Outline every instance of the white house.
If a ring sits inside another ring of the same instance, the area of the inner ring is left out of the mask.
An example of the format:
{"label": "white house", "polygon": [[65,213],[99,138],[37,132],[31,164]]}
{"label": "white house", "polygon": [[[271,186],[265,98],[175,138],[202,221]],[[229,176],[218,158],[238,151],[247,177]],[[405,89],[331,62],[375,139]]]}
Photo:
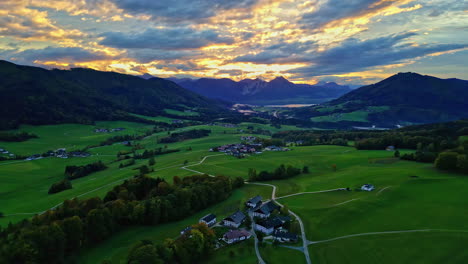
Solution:
{"label": "white house", "polygon": [[283,222],[278,218],[273,218],[275,219],[264,220],[259,222],[254,225],[254,229],[268,235],[272,234],[275,229],[283,225]]}
{"label": "white house", "polygon": [[279,206],[274,203],[275,202],[270,201],[270,202],[265,203],[258,208],[258,209],[253,212],[253,216],[255,217],[264,218],[264,219],[269,217],[273,211],[280,208]]}
{"label": "white house", "polygon": [[262,197],[259,195],[256,196],[250,199],[246,202],[247,207],[254,208],[255,208],[261,204]]}
{"label": "white house", "polygon": [[245,220],[246,218],[245,214],[240,211],[238,211],[236,212],[230,216],[224,219],[223,220],[223,225],[225,226],[238,228]]}
{"label": "white house", "polygon": [[370,184],[364,184],[361,188],[361,190],[366,191],[372,191],[376,188],[372,185]]}
{"label": "white house", "polygon": [[211,226],[215,224],[216,224],[216,215],[212,214],[209,214],[203,217],[199,220],[199,223],[204,223],[208,226],[210,227]]}

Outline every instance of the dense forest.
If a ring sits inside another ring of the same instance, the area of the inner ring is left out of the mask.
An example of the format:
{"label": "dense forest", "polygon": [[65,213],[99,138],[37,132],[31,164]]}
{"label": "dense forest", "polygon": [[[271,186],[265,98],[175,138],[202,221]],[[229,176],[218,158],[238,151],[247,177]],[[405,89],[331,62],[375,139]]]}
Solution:
{"label": "dense forest", "polygon": [[163,109],[169,108],[184,111],[185,107],[194,108],[203,115],[193,118],[201,120],[208,120],[215,117],[235,115],[225,110],[225,105],[220,102],[203,97],[183,88],[172,82],[158,78],[147,80],[134,76],[110,72],[104,72],[88,69],[77,68],[69,70],[46,70],[41,68],[17,65],[4,61],[0,61],[0,121],[0,130],[5,129],[15,128],[22,124],[30,124],[35,125],[65,123],[79,123],[90,124],[98,120],[122,120],[147,122],[147,120],[130,115],[130,113],[153,116],[160,115],[167,115]]}
{"label": "dense forest", "polygon": [[[11,224],[0,232],[0,263],[65,263],[66,259],[86,247],[90,247],[108,238],[126,227],[134,225],[154,225],[179,220],[227,198],[231,195],[233,189],[243,185],[243,178],[232,180],[225,176],[210,177],[206,175],[200,175],[181,178],[175,176],[172,185],[161,178],[151,178],[143,175],[139,175],[115,187],[102,199],[97,197],[84,200],[74,199],[65,201],[61,206],[15,224]],[[173,246],[183,244],[183,240],[164,245],[169,252]],[[139,251],[136,247],[131,253],[130,258],[137,256]],[[183,258],[180,252],[176,252],[171,258]],[[210,239],[209,233],[203,235]],[[208,247],[209,243],[202,246]],[[204,232],[200,226],[200,232]]]}
{"label": "dense forest", "polygon": [[173,133],[172,132],[169,136],[159,139],[160,144],[161,143],[171,143],[178,142],[186,140],[199,138],[208,136],[211,132],[211,130],[203,129],[195,129],[191,130],[181,132]]}

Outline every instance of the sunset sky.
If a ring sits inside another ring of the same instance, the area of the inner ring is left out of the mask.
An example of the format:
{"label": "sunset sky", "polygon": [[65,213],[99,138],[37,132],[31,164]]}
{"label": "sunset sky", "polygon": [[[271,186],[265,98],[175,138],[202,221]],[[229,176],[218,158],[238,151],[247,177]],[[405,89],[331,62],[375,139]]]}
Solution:
{"label": "sunset sky", "polygon": [[319,81],[336,81],[343,84],[363,84],[380,80],[398,72],[412,71],[447,78],[454,77],[468,80],[468,0],[340,0],[299,1],[295,0],[204,0],[1,0],[0,5],[0,58],[17,63],[52,68],[84,67],[133,74],[149,74],[161,77],[206,77],[239,79],[260,77],[267,80],[281,75],[294,82],[315,83]]}

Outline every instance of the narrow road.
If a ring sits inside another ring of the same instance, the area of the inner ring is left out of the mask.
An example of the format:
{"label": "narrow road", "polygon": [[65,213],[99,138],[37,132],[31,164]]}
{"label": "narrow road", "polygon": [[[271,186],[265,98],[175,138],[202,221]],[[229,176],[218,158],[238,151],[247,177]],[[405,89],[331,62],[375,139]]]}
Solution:
{"label": "narrow road", "polygon": [[255,250],[257,258],[259,264],[266,264],[262,257],[261,256],[258,245],[259,242],[257,236],[255,232],[255,223],[252,215],[250,213],[249,216],[251,220],[252,224],[251,229],[251,233],[253,234],[255,243],[254,241]]}
{"label": "narrow road", "polygon": [[[301,229],[301,233],[303,244],[303,252],[305,256],[306,262],[307,264],[311,264],[310,255],[309,256],[308,246],[308,242],[309,242],[306,237],[304,225],[300,217],[296,214],[290,210],[289,209],[289,213],[293,215],[298,221]],[[273,188],[272,191],[271,200],[275,201],[280,207],[284,207],[284,205],[283,205],[277,201],[276,200],[276,191],[277,187],[276,186],[271,184],[246,182],[247,184],[260,185],[265,186],[269,186]]]}
{"label": "narrow road", "polygon": [[393,231],[373,232],[364,233],[342,236],[325,240],[315,241],[309,241],[308,243],[309,245],[313,244],[324,243],[347,238],[363,236],[375,235],[392,234],[404,233],[425,232],[468,232],[468,230],[460,230],[440,229],[417,229],[415,230],[407,230]]}

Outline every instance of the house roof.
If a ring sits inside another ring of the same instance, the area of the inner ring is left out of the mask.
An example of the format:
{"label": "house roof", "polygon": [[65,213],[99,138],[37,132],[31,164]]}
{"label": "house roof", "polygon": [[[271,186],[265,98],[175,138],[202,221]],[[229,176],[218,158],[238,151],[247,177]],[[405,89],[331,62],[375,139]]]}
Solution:
{"label": "house roof", "polygon": [[274,237],[279,238],[284,238],[288,239],[297,240],[297,234],[292,233],[288,232],[283,232],[278,230],[273,233],[273,235]]}
{"label": "house roof", "polygon": [[212,214],[209,214],[200,219],[202,221],[209,222],[216,218],[216,215]]}
{"label": "house roof", "polygon": [[280,219],[276,218],[272,218],[274,219],[270,219],[263,221],[262,221],[256,224],[262,226],[266,228],[275,228],[280,226],[284,224],[283,223]]}
{"label": "house roof", "polygon": [[270,202],[263,204],[260,208],[255,211],[258,212],[265,214],[268,214],[275,210],[279,208],[279,206],[274,203],[271,200]]}
{"label": "house roof", "polygon": [[224,234],[224,237],[227,239],[232,239],[239,238],[244,236],[247,237],[251,235],[248,231],[244,230],[231,230]]}
{"label": "house roof", "polygon": [[244,213],[242,213],[239,209],[238,211],[234,213],[230,216],[224,219],[224,220],[231,221],[237,223],[241,223],[246,217]]}
{"label": "house roof", "polygon": [[262,198],[260,195],[258,195],[252,198],[247,201],[249,203],[256,204],[260,202],[261,202]]}

